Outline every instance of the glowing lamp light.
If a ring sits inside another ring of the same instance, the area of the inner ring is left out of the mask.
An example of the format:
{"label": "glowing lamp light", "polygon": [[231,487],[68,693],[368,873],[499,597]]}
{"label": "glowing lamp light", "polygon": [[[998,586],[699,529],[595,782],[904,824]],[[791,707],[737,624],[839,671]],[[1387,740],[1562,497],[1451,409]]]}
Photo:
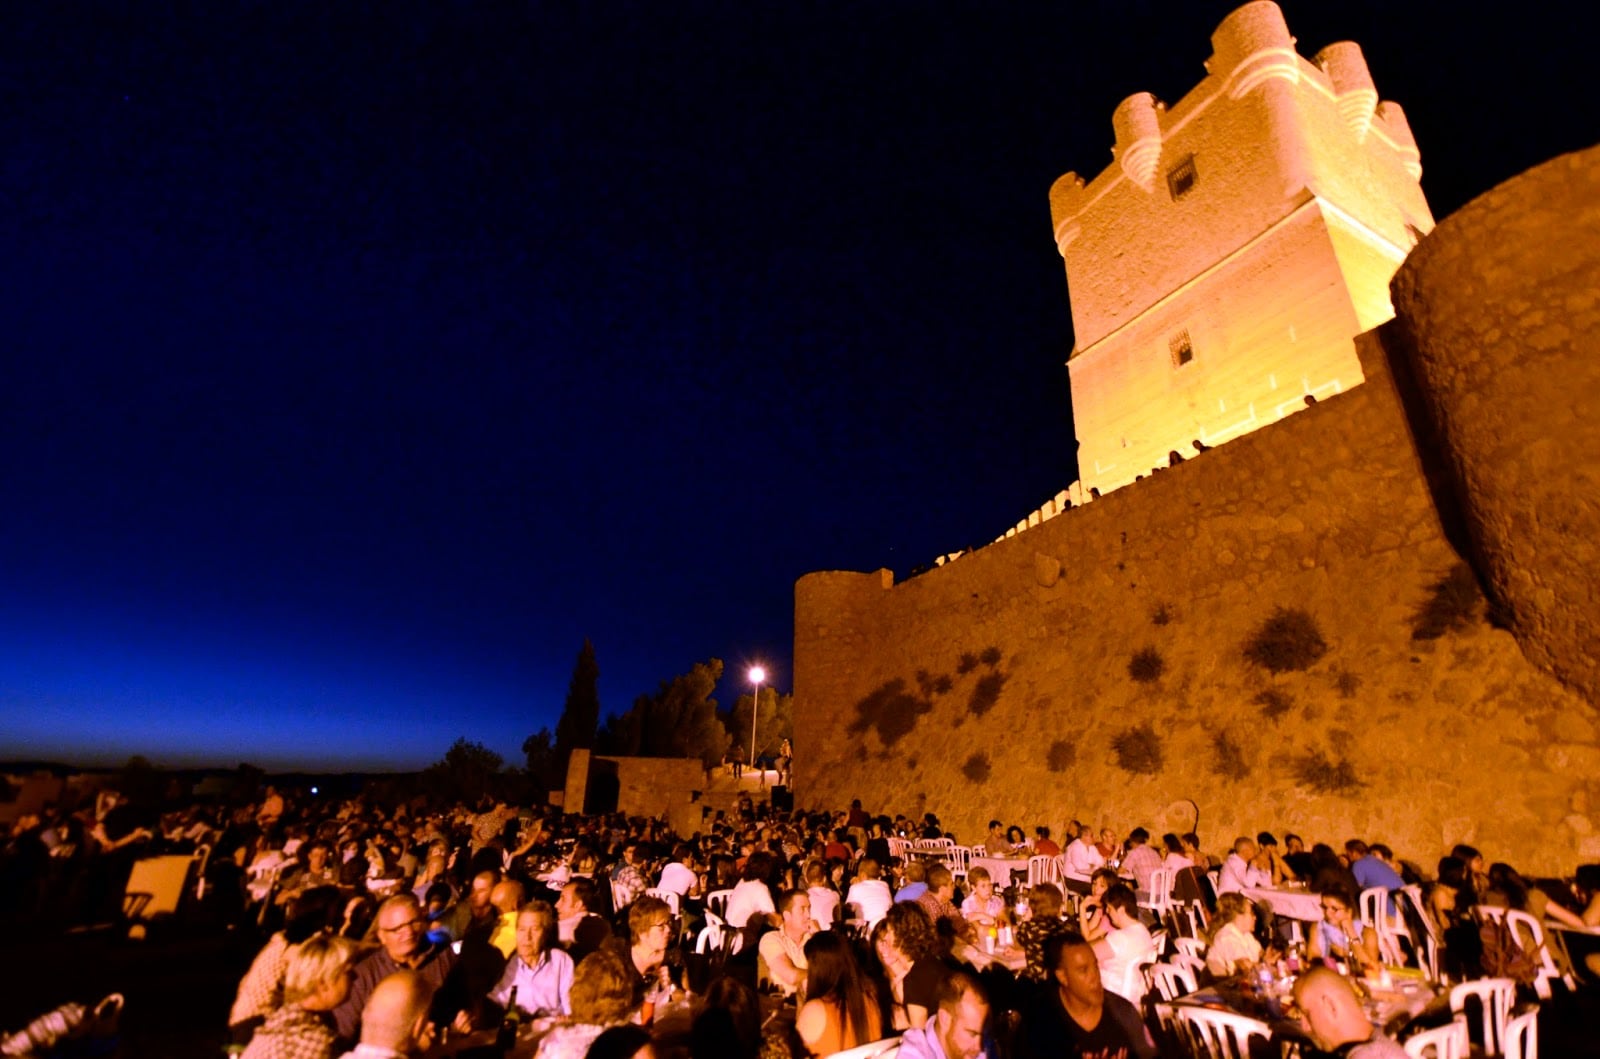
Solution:
{"label": "glowing lamp light", "polygon": [[[752,725],[750,762],[752,767],[756,767],[756,728],[758,716],[760,686],[765,680],[766,674],[764,668],[758,665],[750,668],[747,675],[754,686],[754,693],[752,701]],[[759,772],[762,784],[764,787],[764,769]]]}

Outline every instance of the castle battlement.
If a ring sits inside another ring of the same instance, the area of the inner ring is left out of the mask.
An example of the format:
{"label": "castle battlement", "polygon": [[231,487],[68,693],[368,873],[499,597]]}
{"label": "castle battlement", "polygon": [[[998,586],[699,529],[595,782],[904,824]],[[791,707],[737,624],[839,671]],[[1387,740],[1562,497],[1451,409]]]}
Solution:
{"label": "castle battlement", "polygon": [[1393,317],[1387,284],[1408,251],[1434,224],[1420,185],[1420,155],[1401,107],[1380,99],[1359,44],[1331,43],[1310,60],[1300,55],[1277,4],[1261,0],[1234,11],[1214,32],[1206,77],[1172,108],[1144,92],[1129,96],[1113,110],[1113,162],[1089,182],[1069,171],[1049,191],[1055,235],[1070,285],[1075,347],[1069,359],[1082,486],[1108,492],[1168,463],[1172,452],[1186,456],[1277,420],[1318,397],[1360,384],[1353,337]]}

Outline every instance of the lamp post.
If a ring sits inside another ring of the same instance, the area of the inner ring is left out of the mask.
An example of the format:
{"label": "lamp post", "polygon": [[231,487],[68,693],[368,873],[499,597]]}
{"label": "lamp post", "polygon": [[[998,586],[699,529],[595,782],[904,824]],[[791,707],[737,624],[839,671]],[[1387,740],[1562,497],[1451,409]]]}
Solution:
{"label": "lamp post", "polygon": [[[756,734],[759,705],[759,694],[760,688],[765,678],[765,672],[763,667],[758,665],[750,668],[747,675],[754,686],[754,693],[752,703],[752,725],[750,763],[752,767],[756,767]],[[760,774],[760,784],[764,787],[764,772]]]}

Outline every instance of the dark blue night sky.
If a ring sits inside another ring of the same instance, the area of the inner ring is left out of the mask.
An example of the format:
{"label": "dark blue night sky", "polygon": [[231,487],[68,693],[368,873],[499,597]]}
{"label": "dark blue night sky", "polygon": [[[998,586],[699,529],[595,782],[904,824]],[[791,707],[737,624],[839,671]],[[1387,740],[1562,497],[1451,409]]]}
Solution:
{"label": "dark blue night sky", "polygon": [[[0,757],[298,767],[421,767],[465,735],[520,763],[523,737],[556,719],[581,640],[595,641],[608,713],[706,657],[726,660],[725,705],[758,659],[788,691],[793,580],[813,569],[910,569],[943,552],[987,541],[1076,476],[1064,360],[1072,344],[1066,285],[1051,236],[1046,190],[1068,168],[1090,176],[1110,161],[1112,107],[1138,89],[1175,101],[1201,78],[1211,31],[1234,3],[986,4],[63,3],[7,5],[0,32]],[[1591,38],[1551,4],[1518,4],[1519,19],[1464,23],[1461,5],[1285,3],[1303,54],[1343,38],[1362,43],[1381,92],[1405,106],[1423,151],[1424,184],[1438,216],[1537,161],[1600,139],[1587,72]]]}

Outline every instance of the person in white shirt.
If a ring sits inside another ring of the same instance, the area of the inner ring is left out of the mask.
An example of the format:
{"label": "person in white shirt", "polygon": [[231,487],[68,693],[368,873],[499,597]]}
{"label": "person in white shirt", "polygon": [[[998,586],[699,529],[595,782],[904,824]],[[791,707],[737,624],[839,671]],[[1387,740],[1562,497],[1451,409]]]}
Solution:
{"label": "person in white shirt", "polygon": [[771,872],[772,864],[771,855],[758,850],[748,857],[740,880],[733,889],[728,899],[726,921],[731,928],[744,930],[752,917],[758,915],[776,917],[776,910],[767,880]]}
{"label": "person in white shirt", "polygon": [[1137,1005],[1142,1001],[1144,990],[1142,976],[1129,970],[1143,963],[1156,961],[1158,956],[1151,932],[1137,919],[1137,903],[1134,891],[1124,883],[1118,883],[1107,890],[1102,900],[1111,928],[1094,946],[1105,988]]}
{"label": "person in white shirt", "polygon": [[674,893],[679,897],[681,903],[683,899],[700,896],[699,877],[694,867],[692,853],[688,846],[680,843],[673,849],[673,860],[662,868],[657,888]]}
{"label": "person in white shirt", "polygon": [[808,963],[804,954],[805,943],[816,931],[808,895],[804,890],[787,891],[780,900],[781,927],[762,935],[758,948],[758,982],[771,982],[783,996],[793,996],[805,984]]}
{"label": "person in white shirt", "polygon": [[1181,839],[1174,833],[1167,833],[1162,836],[1162,842],[1164,847],[1163,866],[1175,877],[1180,870],[1194,866],[1194,861],[1185,853]]}
{"label": "person in white shirt", "polygon": [[818,928],[825,930],[831,929],[839,918],[840,903],[840,894],[828,885],[828,871],[821,861],[811,861],[806,868],[807,893],[811,901],[811,915]]}
{"label": "person in white shirt", "polygon": [[887,884],[880,877],[880,866],[873,858],[867,857],[858,862],[856,878],[846,894],[845,902],[853,918],[861,919],[866,924],[866,928],[869,933],[885,915],[893,903],[893,896]]}
{"label": "person in white shirt", "polygon": [[1105,858],[1099,851],[1092,840],[1086,833],[1081,834],[1070,843],[1064,854],[1066,870],[1079,876],[1089,876],[1105,865]]}
{"label": "person in white shirt", "polygon": [[557,933],[555,912],[551,905],[541,899],[526,903],[518,910],[515,920],[515,950],[495,988],[489,994],[489,999],[504,1010],[509,1006],[511,993],[515,988],[517,1007],[531,1017],[570,1015],[570,995],[575,965],[567,953],[556,947]]}
{"label": "person in white shirt", "polygon": [[1259,850],[1255,841],[1247,836],[1241,836],[1235,840],[1232,852],[1221,868],[1217,885],[1218,895],[1254,888],[1269,888],[1273,885],[1271,871],[1258,865]]}
{"label": "person in white shirt", "polygon": [[1262,947],[1253,935],[1256,913],[1254,907],[1243,894],[1231,893],[1220,896],[1213,916],[1206,954],[1207,969],[1218,978],[1228,977],[1253,967],[1262,959]]}

